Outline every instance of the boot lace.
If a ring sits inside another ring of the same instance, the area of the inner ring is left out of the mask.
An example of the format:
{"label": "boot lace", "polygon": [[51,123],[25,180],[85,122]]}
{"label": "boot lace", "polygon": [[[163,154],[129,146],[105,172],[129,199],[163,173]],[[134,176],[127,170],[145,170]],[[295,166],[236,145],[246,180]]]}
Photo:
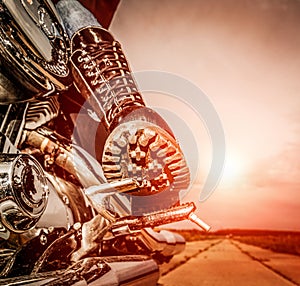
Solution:
{"label": "boot lace", "polygon": [[120,45],[118,41],[109,42],[103,41],[99,43],[87,45],[78,59],[85,76],[88,80],[93,89],[94,95],[102,107],[106,121],[110,124],[114,119],[124,108],[135,105],[138,106],[146,106],[138,89]]}

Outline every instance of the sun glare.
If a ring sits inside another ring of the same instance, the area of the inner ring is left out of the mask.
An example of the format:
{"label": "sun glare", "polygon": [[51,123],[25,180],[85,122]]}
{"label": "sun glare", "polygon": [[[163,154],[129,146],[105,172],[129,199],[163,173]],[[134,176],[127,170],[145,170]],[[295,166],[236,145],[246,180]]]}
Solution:
{"label": "sun glare", "polygon": [[228,154],[226,157],[221,183],[226,186],[231,185],[240,181],[243,172],[245,168],[245,164],[243,160],[240,156]]}

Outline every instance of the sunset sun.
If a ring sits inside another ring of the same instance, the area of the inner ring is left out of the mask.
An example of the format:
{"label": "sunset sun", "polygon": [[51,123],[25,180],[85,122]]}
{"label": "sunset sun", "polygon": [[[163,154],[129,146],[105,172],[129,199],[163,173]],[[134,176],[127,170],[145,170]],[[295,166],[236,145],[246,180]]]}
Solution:
{"label": "sunset sun", "polygon": [[221,184],[225,186],[233,185],[235,183],[239,182],[243,173],[245,170],[245,163],[243,159],[237,154],[227,154],[225,163],[221,180]]}

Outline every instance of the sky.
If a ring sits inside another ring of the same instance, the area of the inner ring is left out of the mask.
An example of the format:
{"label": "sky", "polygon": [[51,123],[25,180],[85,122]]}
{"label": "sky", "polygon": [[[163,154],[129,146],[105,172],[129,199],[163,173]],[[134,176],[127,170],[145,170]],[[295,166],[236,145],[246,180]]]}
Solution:
{"label": "sky", "polygon": [[222,177],[214,192],[207,200],[200,202],[199,195],[207,177],[212,158],[212,149],[209,135],[203,122],[191,107],[166,95],[144,93],[148,105],[159,110],[173,112],[191,131],[192,137],[186,136],[186,130],[173,117],[167,118],[184,150],[194,178],[189,191],[183,200],[196,202],[197,214],[215,229],[234,228],[244,228],[300,230],[300,95],[300,1],[290,0],[232,0],[198,1],[170,0],[154,1],[122,0],[113,20],[110,30],[121,43],[133,71],[157,70],[172,73],[190,81],[202,90],[213,105],[223,125],[226,143],[226,160]]}

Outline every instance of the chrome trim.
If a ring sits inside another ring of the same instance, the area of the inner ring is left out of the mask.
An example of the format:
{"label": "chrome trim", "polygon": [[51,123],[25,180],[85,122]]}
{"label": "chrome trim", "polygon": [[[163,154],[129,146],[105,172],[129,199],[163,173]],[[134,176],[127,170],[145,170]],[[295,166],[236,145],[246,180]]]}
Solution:
{"label": "chrome trim", "polygon": [[24,94],[14,95],[10,98],[2,98],[0,93],[0,103],[14,102],[28,100],[34,97],[52,93],[56,90],[65,90],[71,82],[68,65],[69,59],[69,41],[60,19],[57,18],[57,14],[53,9],[53,5],[49,4],[49,0],[34,0],[30,1],[18,0],[0,0],[0,46],[1,56],[0,60],[1,72],[5,72],[10,80],[16,79],[20,84],[30,90],[31,94]]}
{"label": "chrome trim", "polygon": [[43,213],[47,204],[48,196],[48,187],[43,170],[37,161],[32,157],[26,154],[0,154],[0,203],[1,223],[9,230],[17,233],[21,233],[34,227]]}
{"label": "chrome trim", "polygon": [[50,286],[77,285],[100,285],[104,286],[119,285],[141,285],[156,286],[159,278],[159,270],[158,266],[154,260],[141,255],[131,255],[133,256],[103,257],[89,257],[81,260],[73,264],[66,269],[39,273],[34,273],[30,275],[16,277],[12,278],[0,279],[1,285],[19,286],[23,285],[38,286],[46,285]]}

